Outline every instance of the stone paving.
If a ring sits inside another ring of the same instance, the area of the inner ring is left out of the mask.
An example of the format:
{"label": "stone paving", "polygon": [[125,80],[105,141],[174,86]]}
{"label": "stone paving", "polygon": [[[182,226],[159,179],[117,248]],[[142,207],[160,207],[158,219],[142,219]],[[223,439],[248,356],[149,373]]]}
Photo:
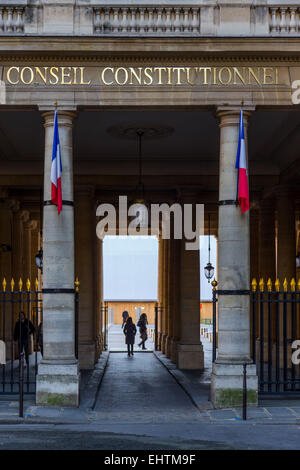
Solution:
{"label": "stone paving", "polygon": [[[210,366],[201,373],[197,371],[181,371],[169,360],[159,352],[146,354],[136,353],[130,359],[125,352],[103,353],[94,371],[82,371],[80,408],[55,408],[35,406],[32,396],[25,398],[24,419],[18,417],[18,402],[10,397],[0,400],[0,423],[53,423],[58,424],[77,423],[86,424],[132,426],[133,431],[137,426],[150,425],[160,426],[171,425],[207,424],[222,425],[274,424],[300,425],[300,400],[261,400],[259,408],[248,408],[247,421],[242,421],[242,412],[241,408],[214,410],[209,399]],[[207,353],[211,353],[211,343],[204,339],[203,344]]]}
{"label": "stone paving", "polygon": [[96,415],[96,420],[104,422],[133,423],[186,422],[201,420],[201,415],[185,392],[176,382],[166,369],[159,362],[153,354],[137,354],[129,358],[126,354],[114,353],[110,355],[107,369],[101,387],[95,409]]}

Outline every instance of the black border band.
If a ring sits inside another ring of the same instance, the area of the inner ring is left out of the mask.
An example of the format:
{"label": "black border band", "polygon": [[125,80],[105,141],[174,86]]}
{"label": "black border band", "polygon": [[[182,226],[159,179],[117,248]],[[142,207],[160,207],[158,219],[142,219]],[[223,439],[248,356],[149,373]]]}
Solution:
{"label": "black border band", "polygon": [[236,200],[222,200],[218,202],[219,207],[220,206],[229,205],[236,205],[236,206],[238,205],[238,201]]}
{"label": "black border band", "polygon": [[73,294],[75,293],[75,289],[61,288],[46,288],[42,289],[42,291],[43,294],[52,293],[59,293],[63,294],[66,293]]}
{"label": "black border band", "polygon": [[[74,202],[73,201],[63,200],[62,203],[62,205],[70,206],[74,206]],[[50,200],[46,200],[48,201],[44,201],[43,204],[45,206],[56,205]]]}

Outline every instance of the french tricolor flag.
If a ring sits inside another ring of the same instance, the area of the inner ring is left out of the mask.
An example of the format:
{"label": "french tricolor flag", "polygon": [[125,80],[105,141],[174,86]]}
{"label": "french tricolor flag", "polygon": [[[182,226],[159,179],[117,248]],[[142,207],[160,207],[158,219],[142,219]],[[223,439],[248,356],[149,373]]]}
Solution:
{"label": "french tricolor flag", "polygon": [[60,147],[59,136],[58,123],[57,114],[57,110],[55,110],[54,125],[53,149],[52,154],[51,177],[51,199],[53,204],[57,206],[58,210],[58,214],[60,214],[62,207],[62,198],[61,181],[62,167]]}
{"label": "french tricolor flag", "polygon": [[247,171],[246,152],[245,137],[244,133],[243,112],[242,108],[240,112],[239,133],[239,139],[237,153],[236,162],[236,166],[234,166],[238,169],[237,182],[237,199],[239,204],[241,208],[241,214],[249,210],[249,200],[248,177]]}

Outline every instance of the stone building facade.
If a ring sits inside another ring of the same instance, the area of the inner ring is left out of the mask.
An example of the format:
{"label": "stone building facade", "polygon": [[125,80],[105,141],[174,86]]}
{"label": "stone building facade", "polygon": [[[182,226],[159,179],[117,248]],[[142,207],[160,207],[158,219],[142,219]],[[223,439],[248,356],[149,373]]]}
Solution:
{"label": "stone building facade", "polygon": [[[137,142],[130,138],[130,129],[152,128],[157,137],[143,142],[143,174],[146,199],[153,202],[205,203],[205,229],[210,214],[212,231],[218,238],[218,283],[224,289],[249,289],[250,277],[295,278],[298,239],[300,111],[292,101],[293,83],[299,79],[300,9],[297,4],[283,0],[191,0],[188,4],[175,0],[163,2],[148,1],[112,3],[96,0],[0,0],[0,71],[1,75],[0,138],[0,244],[12,246],[12,251],[2,250],[0,261],[1,278],[38,277],[33,257],[43,247],[43,289],[66,289],[55,295],[43,293],[44,356],[37,375],[37,403],[78,405],[80,368],[93,368],[103,348],[102,287],[102,243],[96,236],[96,206],[102,202],[117,203],[119,194],[134,198],[137,181]],[[161,240],[159,259],[159,301],[164,308],[159,323],[159,348],[182,369],[202,369],[204,365],[203,349],[199,335],[199,252],[184,250],[184,240]],[[257,374],[250,358],[249,302],[242,296],[230,296],[219,301],[218,356],[212,371],[211,397],[215,406],[230,404],[242,387],[242,363],[248,362],[249,402],[257,403]],[[249,163],[251,211],[244,216],[235,205],[219,203],[235,199],[236,177],[235,163],[241,102],[243,103]],[[59,215],[50,201],[50,173],[55,102],[57,104],[63,164],[63,212]],[[79,364],[74,355],[74,281],[76,275],[80,280]]]}

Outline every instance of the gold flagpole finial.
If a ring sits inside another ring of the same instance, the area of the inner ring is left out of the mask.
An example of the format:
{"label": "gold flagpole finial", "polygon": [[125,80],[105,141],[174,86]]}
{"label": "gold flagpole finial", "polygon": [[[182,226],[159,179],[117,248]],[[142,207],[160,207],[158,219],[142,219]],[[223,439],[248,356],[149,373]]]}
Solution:
{"label": "gold flagpole finial", "polygon": [[57,110],[57,100],[55,100],[54,103],[55,110]]}

